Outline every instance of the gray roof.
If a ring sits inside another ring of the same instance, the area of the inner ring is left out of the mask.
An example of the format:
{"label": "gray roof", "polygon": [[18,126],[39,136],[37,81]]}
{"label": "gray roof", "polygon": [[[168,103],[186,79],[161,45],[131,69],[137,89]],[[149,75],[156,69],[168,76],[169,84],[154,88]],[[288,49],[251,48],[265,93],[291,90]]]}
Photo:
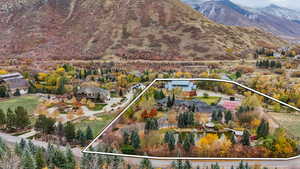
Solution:
{"label": "gray roof", "polygon": [[92,86],[90,87],[81,87],[78,91],[78,93],[84,93],[88,94],[88,93],[103,94],[107,94],[108,96],[109,92],[109,91],[106,90],[98,87],[94,87]]}
{"label": "gray roof", "polygon": [[12,73],[10,74],[0,75],[0,80],[1,80],[8,84],[9,88],[12,89],[24,88],[29,87],[29,84],[20,73]]}
{"label": "gray roof", "polygon": [[[176,98],[175,102],[175,106],[180,106],[193,107],[191,106],[195,105],[195,111],[197,112],[210,113],[216,110],[220,110],[224,111],[225,109],[225,108],[219,105],[215,105],[213,106],[208,104],[204,102],[202,102],[196,99],[190,100],[177,100]],[[166,105],[168,99],[166,98],[163,99],[158,101],[159,104]]]}

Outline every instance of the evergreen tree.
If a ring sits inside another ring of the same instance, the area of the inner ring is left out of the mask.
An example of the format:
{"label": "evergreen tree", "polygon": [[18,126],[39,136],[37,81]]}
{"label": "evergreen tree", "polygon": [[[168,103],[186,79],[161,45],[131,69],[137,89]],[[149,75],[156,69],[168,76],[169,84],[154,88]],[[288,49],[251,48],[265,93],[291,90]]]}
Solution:
{"label": "evergreen tree", "polygon": [[132,131],[131,136],[131,145],[136,149],[140,148],[140,139],[138,134],[137,131]]}
{"label": "evergreen tree", "polygon": [[36,169],[37,167],[34,159],[31,153],[32,152],[30,152],[27,150],[25,150],[21,158],[21,165],[23,169]]}
{"label": "evergreen tree", "polygon": [[74,156],[71,150],[70,146],[67,146],[67,148],[65,154],[66,162],[63,167],[65,169],[75,169],[76,165],[75,157]]}
{"label": "evergreen tree", "polygon": [[78,138],[79,143],[81,146],[85,146],[85,145],[87,141],[86,137],[82,131],[80,130],[79,129]]}
{"label": "evergreen tree", "polygon": [[93,132],[90,126],[88,126],[86,130],[86,140],[92,140],[93,138]]}
{"label": "evergreen tree", "polygon": [[227,111],[225,115],[225,122],[228,124],[232,119],[232,115],[231,111]]}
{"label": "evergreen tree", "polygon": [[15,123],[15,127],[23,129],[23,128],[27,127],[30,123],[30,119],[28,114],[24,107],[18,106],[15,111],[16,118]]}
{"label": "evergreen tree", "polygon": [[235,136],[236,135],[232,134],[231,133],[230,140],[232,144],[236,144],[236,141]]}
{"label": "evergreen tree", "polygon": [[126,130],[123,134],[123,144],[125,145],[129,145],[130,141],[129,143],[129,135],[127,131]]}
{"label": "evergreen tree", "polygon": [[53,132],[55,129],[55,120],[51,118],[49,118],[44,115],[39,115],[37,121],[36,119],[35,128],[36,130],[40,131],[45,134],[49,134],[53,133]]}
{"label": "evergreen tree", "polygon": [[20,90],[18,89],[16,89],[15,93],[12,95],[17,96],[21,96]]}
{"label": "evergreen tree", "polygon": [[264,137],[268,136],[269,132],[269,123],[263,119],[258,127],[256,131],[257,137],[258,138]]}
{"label": "evergreen tree", "polygon": [[171,96],[168,96],[167,101],[167,107],[171,108],[172,106],[172,101],[170,97]]}
{"label": "evergreen tree", "polygon": [[153,169],[151,162],[149,159],[143,159],[140,164],[140,165],[139,169]]}
{"label": "evergreen tree", "polygon": [[182,160],[176,160],[178,161],[173,161],[172,164],[172,168],[175,169],[183,169],[184,165],[183,166]]}
{"label": "evergreen tree", "polygon": [[8,97],[7,89],[6,86],[0,86],[0,98]]}
{"label": "evergreen tree", "polygon": [[173,92],[171,104],[173,106],[175,103],[176,97],[175,99],[175,94]]}
{"label": "evergreen tree", "polygon": [[212,114],[212,121],[216,122],[217,120],[218,122],[218,112],[214,110]]}
{"label": "evergreen tree", "polygon": [[59,137],[63,137],[64,135],[64,128],[62,123],[60,122],[59,121],[57,128],[56,127],[56,132]]}
{"label": "evergreen tree", "polygon": [[9,108],[8,107],[7,114],[7,122],[6,125],[7,123],[6,127],[9,129],[12,129],[15,125],[16,120],[16,116],[14,112]]}
{"label": "evergreen tree", "polygon": [[169,144],[168,145],[169,151],[173,151],[175,148],[175,138],[173,133],[168,131],[165,135],[164,139],[165,143]]}
{"label": "evergreen tree", "polygon": [[65,92],[65,88],[64,84],[65,86],[65,81],[64,77],[60,77],[59,79],[58,77],[57,84],[57,92],[55,93],[60,94],[64,94]]}
{"label": "evergreen tree", "polygon": [[246,146],[250,146],[250,134],[246,129],[243,134],[241,142],[242,142],[242,144]]}
{"label": "evergreen tree", "polygon": [[74,140],[73,139],[75,138],[75,128],[74,124],[70,123],[72,122],[67,122],[64,128],[64,133],[67,140],[68,141],[70,142]]}
{"label": "evergreen tree", "polygon": [[0,130],[6,123],[6,115],[2,109],[0,109]]}
{"label": "evergreen tree", "polygon": [[187,160],[186,160],[183,168],[186,169],[192,169],[192,167],[189,161]]}
{"label": "evergreen tree", "polygon": [[221,122],[223,118],[223,112],[220,110],[218,113],[217,118],[219,122]]}
{"label": "evergreen tree", "polygon": [[39,147],[35,155],[36,167],[38,169],[43,169],[46,165],[44,154],[42,149],[40,148]]}
{"label": "evergreen tree", "polygon": [[235,75],[236,75],[236,78],[240,78],[242,75],[240,71],[237,71]]}

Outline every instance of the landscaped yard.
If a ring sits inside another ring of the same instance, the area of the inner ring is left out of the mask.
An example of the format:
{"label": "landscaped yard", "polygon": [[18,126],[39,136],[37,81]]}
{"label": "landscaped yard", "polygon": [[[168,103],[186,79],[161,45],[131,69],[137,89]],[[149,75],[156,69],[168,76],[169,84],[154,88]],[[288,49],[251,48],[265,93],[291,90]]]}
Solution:
{"label": "landscaped yard", "polygon": [[298,137],[300,137],[300,122],[299,124],[300,119],[300,115],[289,113],[270,113],[270,115],[274,117],[280,124],[281,125],[285,128],[292,134]]}
{"label": "landscaped yard", "polygon": [[32,113],[36,108],[39,103],[39,97],[35,96],[20,96],[22,97],[18,97],[10,99],[6,101],[0,102],[0,109],[1,109],[6,112],[8,108],[11,108],[13,111],[16,107],[21,106],[22,106],[30,113]]}
{"label": "landscaped yard", "polygon": [[103,109],[103,107],[104,107],[108,104],[95,104],[95,107],[93,108],[89,108],[90,110],[95,111],[99,111]]}
{"label": "landscaped yard", "polygon": [[80,129],[84,131],[86,130],[87,126],[90,126],[93,132],[93,136],[96,137],[104,128],[107,125],[115,118],[116,114],[102,114],[104,115],[99,115],[96,120],[84,120],[80,122],[76,123],[75,124],[76,129]]}
{"label": "landscaped yard", "polygon": [[208,104],[209,105],[213,104],[217,104],[220,100],[221,98],[216,96],[212,96],[206,97],[203,96],[199,97],[194,97],[197,99]]}

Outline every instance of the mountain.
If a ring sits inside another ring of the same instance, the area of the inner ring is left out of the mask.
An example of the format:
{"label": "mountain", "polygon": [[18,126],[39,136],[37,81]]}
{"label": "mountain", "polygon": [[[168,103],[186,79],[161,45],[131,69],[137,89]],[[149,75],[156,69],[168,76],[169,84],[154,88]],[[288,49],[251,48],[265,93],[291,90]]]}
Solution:
{"label": "mountain", "polygon": [[284,41],[268,33],[256,28],[244,28],[219,24],[211,21],[198,12],[178,0],[65,0],[1,0],[0,5],[0,58],[13,57],[49,59],[126,59],[171,60],[238,59],[238,57],[225,55],[229,48],[238,53],[243,53],[244,50],[255,49],[262,46],[275,47],[285,44]]}
{"label": "mountain", "polygon": [[254,9],[240,6],[234,3],[229,0],[220,0],[202,1],[197,4],[196,2],[190,3],[189,0],[183,0],[187,3],[191,5],[195,9],[202,13],[210,19],[218,23],[227,25],[240,26],[255,26],[277,35],[293,37],[300,37],[300,24],[296,22],[298,22],[298,18],[300,15],[295,11],[273,5],[263,8]]}
{"label": "mountain", "polygon": [[290,9],[281,7],[273,4],[271,4],[271,5],[264,8],[259,8],[258,10],[262,13],[266,13],[270,15],[276,16],[282,18],[289,19],[287,20],[294,21],[300,23],[300,12],[295,10]]}

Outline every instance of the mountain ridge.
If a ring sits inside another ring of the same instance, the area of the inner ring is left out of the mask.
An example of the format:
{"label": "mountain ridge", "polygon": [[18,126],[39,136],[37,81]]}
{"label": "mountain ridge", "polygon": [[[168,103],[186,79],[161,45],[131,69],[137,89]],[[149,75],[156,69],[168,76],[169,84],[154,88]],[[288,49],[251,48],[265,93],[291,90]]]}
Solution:
{"label": "mountain ridge", "polygon": [[[268,46],[275,47],[287,43],[282,40],[258,29],[254,28],[244,28],[217,24],[209,20],[201,14],[178,0],[130,0],[126,1],[118,0],[113,1],[107,0],[23,0],[23,6],[18,4],[8,10],[3,10],[0,14],[0,45],[0,57],[13,57],[50,59],[105,59],[111,57],[121,59],[171,60],[192,60],[215,59],[239,59],[244,50],[253,49],[263,46]],[[233,49],[237,54],[236,56],[227,54],[227,49]],[[3,9],[3,1],[0,5],[0,9]]]}

